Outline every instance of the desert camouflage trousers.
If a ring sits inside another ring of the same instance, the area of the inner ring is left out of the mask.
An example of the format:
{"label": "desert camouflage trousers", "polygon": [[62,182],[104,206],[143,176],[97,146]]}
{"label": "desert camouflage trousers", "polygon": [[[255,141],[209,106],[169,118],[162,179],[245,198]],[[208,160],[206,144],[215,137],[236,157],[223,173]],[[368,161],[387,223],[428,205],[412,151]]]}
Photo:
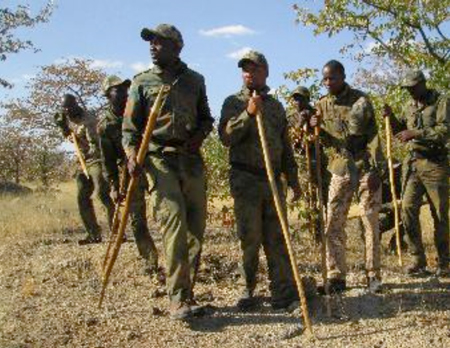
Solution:
{"label": "desert camouflage trousers", "polygon": [[405,183],[402,195],[402,219],[409,244],[411,253],[419,263],[426,263],[424,248],[422,240],[419,217],[422,203],[423,195],[426,195],[429,205],[434,224],[434,240],[438,256],[438,263],[442,266],[447,266],[449,262],[449,180],[448,176],[449,170],[447,163],[435,163],[425,159],[418,159],[406,166],[405,171]]}
{"label": "desert camouflage trousers", "polygon": [[162,232],[166,263],[166,284],[169,297],[172,302],[186,301],[192,298],[194,286],[199,265],[204,233],[206,225],[206,181],[203,161],[200,154],[184,154],[168,153],[160,154],[152,153],[147,156],[145,164],[152,204],[154,210],[153,214]]}
{"label": "desert camouflage trousers", "polygon": [[381,205],[381,186],[374,192],[370,191],[368,185],[369,174],[365,174],[359,178],[359,182],[355,183],[349,175],[341,176],[332,174],[328,197],[326,226],[325,227],[326,240],[327,275],[329,279],[345,279],[347,271],[346,260],[346,241],[345,224],[353,196],[356,191],[361,212],[361,218],[364,228],[365,252],[365,264],[366,272],[368,277],[380,277],[380,243],[379,222],[378,218]]}
{"label": "desert camouflage trousers", "polygon": [[102,167],[100,162],[92,162],[87,164],[87,168],[89,177],[88,179],[80,169],[75,175],[77,186],[77,200],[79,212],[84,226],[89,236],[93,238],[101,237],[101,229],[97,221],[92,198],[94,192],[106,210],[110,228],[114,212],[114,205],[109,195],[109,186],[104,177]]}

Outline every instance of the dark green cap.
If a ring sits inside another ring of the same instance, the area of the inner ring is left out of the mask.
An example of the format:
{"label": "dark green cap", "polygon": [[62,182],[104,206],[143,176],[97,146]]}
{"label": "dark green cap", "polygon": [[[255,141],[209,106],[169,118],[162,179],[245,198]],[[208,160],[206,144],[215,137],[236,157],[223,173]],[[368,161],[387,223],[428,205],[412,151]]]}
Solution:
{"label": "dark green cap", "polygon": [[304,97],[309,101],[310,99],[310,94],[309,89],[303,86],[298,86],[291,94],[291,98],[295,96],[296,95],[300,95]]}
{"label": "dark green cap", "polygon": [[409,70],[405,75],[401,83],[401,87],[405,87],[405,88],[409,87],[413,87],[419,83],[419,82],[426,81],[425,77],[422,71],[420,70]]}
{"label": "dark green cap", "polygon": [[262,53],[256,51],[250,50],[242,56],[238,63],[238,68],[242,68],[244,63],[247,62],[252,62],[257,65],[264,66],[265,66],[268,72],[268,65],[267,61],[265,57]]}
{"label": "dark green cap", "polygon": [[110,75],[105,78],[102,83],[102,90],[105,95],[111,87],[118,86],[124,84],[128,86],[128,88],[131,84],[131,82],[128,78],[124,80],[119,77],[115,75]]}
{"label": "dark green cap", "polygon": [[143,28],[141,32],[141,38],[146,41],[151,41],[155,36],[171,40],[177,44],[181,49],[184,45],[183,39],[179,30],[175,26],[168,24],[159,24],[156,28],[152,29],[147,28]]}

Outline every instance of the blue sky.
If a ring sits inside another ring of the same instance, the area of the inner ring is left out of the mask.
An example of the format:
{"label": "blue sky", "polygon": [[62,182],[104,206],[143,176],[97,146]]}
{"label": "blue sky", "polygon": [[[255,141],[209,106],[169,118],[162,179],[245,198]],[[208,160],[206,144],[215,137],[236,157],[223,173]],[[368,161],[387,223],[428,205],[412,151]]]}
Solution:
{"label": "blue sky", "polygon": [[[284,83],[283,73],[303,67],[321,68],[328,59],[340,59],[346,66],[350,82],[351,72],[355,69],[352,62],[340,56],[339,49],[350,36],[344,34],[330,40],[326,36],[314,37],[311,29],[295,24],[295,13],[292,8],[293,3],[310,7],[319,5],[322,1],[266,0],[230,0],[224,1],[200,0],[56,0],[57,7],[49,22],[30,29],[19,30],[16,35],[23,39],[30,39],[41,51],[37,53],[26,51],[12,55],[4,62],[0,62],[1,76],[16,84],[12,90],[0,89],[0,99],[25,95],[24,85],[37,71],[38,66],[51,64],[63,58],[82,57],[94,59],[97,66],[105,67],[107,72],[130,78],[150,64],[149,45],[140,38],[140,32],[143,27],[154,27],[160,23],[172,23],[182,32],[185,44],[181,57],[191,67],[205,76],[210,103],[214,116],[218,117],[223,99],[241,88],[241,76],[237,64],[238,56],[247,49],[255,49],[264,53],[269,61],[270,73],[268,83],[273,89]],[[34,13],[45,4],[45,0],[28,0]],[[1,6],[12,7],[27,1],[1,0]]]}

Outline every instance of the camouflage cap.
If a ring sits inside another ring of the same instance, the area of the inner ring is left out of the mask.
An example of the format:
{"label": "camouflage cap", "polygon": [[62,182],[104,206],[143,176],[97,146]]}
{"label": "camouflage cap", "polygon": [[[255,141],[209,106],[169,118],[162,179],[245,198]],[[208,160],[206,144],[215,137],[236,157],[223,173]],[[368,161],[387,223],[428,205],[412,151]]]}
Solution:
{"label": "camouflage cap", "polygon": [[295,97],[293,96],[298,95],[304,96],[309,102],[310,98],[310,94],[309,89],[303,86],[299,86],[291,93],[291,97]]}
{"label": "camouflage cap", "polygon": [[265,57],[262,53],[256,51],[250,50],[242,56],[238,63],[238,68],[242,68],[245,62],[252,62],[256,64],[256,65],[265,66],[268,71],[268,65],[267,61]]}
{"label": "camouflage cap", "polygon": [[105,78],[102,83],[102,90],[105,95],[106,95],[107,91],[112,87],[124,84],[128,86],[132,85],[131,84],[131,81],[128,79],[123,80],[119,77],[115,75],[110,75]]}
{"label": "camouflage cap", "polygon": [[177,44],[181,49],[184,45],[183,39],[179,30],[175,26],[168,24],[159,24],[155,29],[143,28],[141,32],[141,38],[146,41],[150,41],[156,36],[171,40]]}
{"label": "camouflage cap", "polygon": [[426,81],[425,77],[422,71],[420,70],[409,70],[405,75],[401,83],[401,87],[413,87],[419,83],[419,82]]}

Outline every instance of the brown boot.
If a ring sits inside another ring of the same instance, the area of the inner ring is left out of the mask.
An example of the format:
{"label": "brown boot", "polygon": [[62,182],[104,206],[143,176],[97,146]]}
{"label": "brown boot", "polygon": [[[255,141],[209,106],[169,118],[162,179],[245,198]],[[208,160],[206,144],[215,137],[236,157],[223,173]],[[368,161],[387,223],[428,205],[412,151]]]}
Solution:
{"label": "brown boot", "polygon": [[406,269],[406,273],[411,276],[418,276],[418,277],[422,276],[426,276],[428,273],[426,269],[427,264],[424,256],[414,255],[412,264],[407,267]]}
{"label": "brown boot", "polygon": [[170,318],[176,320],[184,320],[188,319],[191,315],[191,309],[189,305],[185,302],[184,301],[180,302],[171,302],[169,312],[170,310]]}

